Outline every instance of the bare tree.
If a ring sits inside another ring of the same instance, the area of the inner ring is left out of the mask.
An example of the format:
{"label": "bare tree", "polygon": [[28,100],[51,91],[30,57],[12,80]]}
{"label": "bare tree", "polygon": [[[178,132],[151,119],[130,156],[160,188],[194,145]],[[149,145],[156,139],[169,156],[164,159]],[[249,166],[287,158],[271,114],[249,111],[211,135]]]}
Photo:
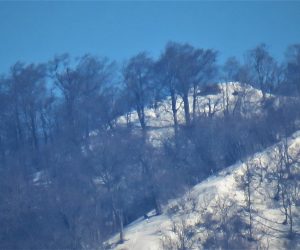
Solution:
{"label": "bare tree", "polygon": [[112,219],[114,226],[118,229],[120,236],[120,242],[124,242],[124,213],[128,200],[128,196],[125,194],[129,192],[128,177],[133,183],[134,176],[130,177],[131,174],[135,174],[130,168],[130,166],[134,166],[132,156],[127,151],[129,146],[133,150],[134,141],[133,138],[129,139],[125,139],[121,136],[123,132],[119,133],[115,131],[115,132],[101,134],[101,141],[94,145],[94,149],[89,153],[92,155],[94,168],[97,177],[96,181],[100,184],[99,188],[104,187],[108,193]]}
{"label": "bare tree", "polygon": [[239,76],[240,66],[241,68],[239,61],[234,57],[229,57],[223,66],[222,71],[222,79],[224,79],[225,83],[225,89],[222,89],[223,99],[223,109],[224,115],[225,117],[229,115],[229,109],[230,103],[229,94],[228,83],[231,82],[235,82],[239,80]]}
{"label": "bare tree", "polygon": [[291,87],[291,91],[293,94],[293,89],[297,91],[299,96],[300,90],[300,69],[299,71],[300,65],[300,44],[297,44],[289,46],[286,52],[286,62],[287,60],[285,72],[286,84]]}
{"label": "bare tree", "polygon": [[265,101],[267,92],[270,92],[274,79],[274,75],[276,71],[277,65],[276,61],[275,60],[269,53],[265,44],[261,44],[256,47],[248,52],[247,57],[248,62],[253,75],[253,83],[257,83],[259,87],[262,92],[263,97],[263,101]]}
{"label": "bare tree", "polygon": [[254,163],[251,163],[248,161],[244,163],[245,167],[243,174],[240,178],[239,185],[242,190],[243,190],[245,198],[245,211],[248,216],[249,229],[248,234],[248,238],[250,241],[254,240],[253,229],[254,225],[253,224],[254,220],[254,216],[255,210],[253,205],[254,197],[253,198],[256,187],[255,184],[255,168]]}
{"label": "bare tree", "polygon": [[193,92],[193,112],[195,111],[196,105],[196,99],[198,91],[198,85],[206,83],[214,77],[215,69],[216,52],[212,50],[197,49],[192,46],[188,44],[169,43],[166,48],[166,52],[172,53],[170,60],[172,61],[171,68],[172,66],[172,71],[175,75],[172,84],[175,84],[177,93],[181,96],[184,104],[184,111],[186,123],[189,126],[191,122],[190,112],[189,93],[192,88]]}
{"label": "bare tree", "polygon": [[170,44],[166,46],[165,50],[156,64],[156,72],[161,83],[163,91],[170,95],[171,101],[171,107],[172,111],[175,134],[175,136],[176,136],[178,132],[178,120],[177,113],[178,109],[177,104],[177,94],[178,96],[176,89],[178,79],[176,78],[177,74],[177,71],[180,66],[180,62],[178,61],[176,57],[177,53],[176,52],[176,48]]}
{"label": "bare tree", "polygon": [[294,211],[293,207],[298,205],[300,198],[299,172],[299,154],[292,156],[289,150],[288,143],[286,138],[282,144],[277,147],[278,160],[276,162],[276,172],[273,172],[276,182],[276,190],[275,199],[280,200],[282,205],[283,211],[285,218],[282,224],[289,224],[289,236],[292,237],[294,236],[294,227],[293,229],[294,221]]}
{"label": "bare tree", "polygon": [[244,233],[247,227],[243,219],[242,212],[240,206],[236,202],[236,201],[230,198],[229,195],[221,196],[217,195],[213,201],[211,202],[210,209],[206,209],[202,215],[202,222],[198,225],[204,229],[207,235],[203,243],[203,248],[216,249],[231,249],[248,248],[252,245],[244,238]]}
{"label": "bare tree", "polygon": [[127,92],[128,92],[130,100],[132,104],[138,115],[139,121],[142,129],[145,133],[146,128],[146,124],[145,109],[153,100],[154,87],[153,86],[153,60],[144,52],[131,58],[124,68],[123,71],[123,76]]}
{"label": "bare tree", "polygon": [[88,55],[86,55],[73,62],[68,55],[61,55],[63,56],[56,57],[49,65],[51,77],[63,97],[63,107],[62,114],[65,121],[64,125],[65,129],[65,134],[69,135],[69,138],[76,143],[84,138],[88,138],[91,130],[101,127],[105,123],[110,123],[110,118],[107,122],[108,117],[101,117],[101,109],[106,107],[101,104],[103,96],[103,93],[108,86],[112,84],[112,73],[114,69],[114,63],[109,61],[107,58],[99,58]]}
{"label": "bare tree", "polygon": [[17,145],[24,143],[26,141],[30,143],[35,149],[39,149],[39,117],[42,111],[42,107],[47,100],[47,94],[45,78],[46,74],[46,69],[44,65],[25,65],[21,63],[16,63],[11,69],[10,76],[8,80],[9,95],[12,101],[13,100],[11,108],[13,113],[15,130],[16,134],[15,136]]}
{"label": "bare tree", "polygon": [[198,241],[197,237],[195,238],[194,239],[195,234],[194,227],[190,225],[188,225],[188,221],[184,218],[182,218],[175,220],[171,221],[171,227],[170,232],[164,233],[161,239],[161,243],[162,249],[167,250],[189,250],[193,249],[196,245]]}

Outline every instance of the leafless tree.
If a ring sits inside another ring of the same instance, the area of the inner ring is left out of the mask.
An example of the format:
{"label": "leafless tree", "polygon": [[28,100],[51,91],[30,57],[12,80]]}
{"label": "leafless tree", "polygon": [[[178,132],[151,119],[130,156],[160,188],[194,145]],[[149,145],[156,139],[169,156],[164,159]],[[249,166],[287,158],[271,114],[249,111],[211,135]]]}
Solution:
{"label": "leafless tree", "polygon": [[263,101],[265,101],[267,92],[270,92],[274,79],[274,74],[276,73],[277,65],[276,61],[275,60],[269,53],[265,44],[261,44],[256,47],[248,52],[247,56],[248,64],[249,62],[249,67],[252,72],[253,76],[253,83],[257,83],[259,87],[262,92],[263,97]]}
{"label": "leafless tree", "polygon": [[244,162],[245,167],[242,176],[240,176],[239,187],[243,190],[245,199],[245,206],[244,208],[246,213],[248,217],[248,238],[250,241],[254,240],[254,234],[253,236],[254,226],[254,216],[255,212],[254,203],[254,193],[257,187],[256,186],[255,180],[256,176],[254,163],[247,161],[248,162]]}
{"label": "leafless tree", "polygon": [[142,130],[145,131],[146,129],[146,124],[145,109],[153,100],[154,87],[153,84],[153,65],[154,67],[153,60],[144,52],[131,58],[125,66],[123,70],[123,76],[125,84],[129,99],[128,101],[130,101],[137,113]]}
{"label": "leafless tree", "polygon": [[163,250],[189,250],[193,249],[196,245],[198,241],[198,237],[195,237],[195,232],[193,226],[189,225],[188,224],[187,220],[185,218],[181,218],[176,220],[176,219],[171,222],[171,227],[170,232],[164,233],[161,239],[161,245]]}
{"label": "leafless tree", "polygon": [[290,86],[291,90],[288,92],[292,92],[292,95],[294,90],[298,92],[298,96],[300,92],[300,69],[299,71],[300,65],[300,44],[295,44],[288,47],[286,53],[286,64],[285,71],[286,85]]}

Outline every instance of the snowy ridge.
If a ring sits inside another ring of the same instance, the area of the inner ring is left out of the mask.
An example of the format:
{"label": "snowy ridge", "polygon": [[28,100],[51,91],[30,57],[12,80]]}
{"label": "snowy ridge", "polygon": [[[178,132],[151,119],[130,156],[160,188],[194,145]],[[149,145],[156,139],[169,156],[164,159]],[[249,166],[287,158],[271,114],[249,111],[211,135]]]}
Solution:
{"label": "snowy ridge", "polygon": [[[213,93],[202,91],[198,92],[196,98],[195,113],[205,116],[224,115],[225,110],[230,113],[239,112],[245,115],[251,116],[255,114],[259,114],[261,105],[262,95],[261,91],[249,85],[236,82],[229,82],[227,83],[221,83],[217,84],[218,90]],[[171,98],[169,97],[159,103],[156,109],[152,108],[145,108],[145,118],[148,129],[149,140],[154,142],[159,141],[172,135],[173,135],[173,119],[171,105]],[[124,115],[117,119],[117,123],[125,125],[129,121],[134,127],[140,127],[138,116],[136,111],[132,111],[128,116]],[[178,95],[177,98],[176,103],[178,124],[184,124],[185,120],[184,115],[183,101]],[[189,98],[190,112],[193,113],[193,96],[191,92]]]}

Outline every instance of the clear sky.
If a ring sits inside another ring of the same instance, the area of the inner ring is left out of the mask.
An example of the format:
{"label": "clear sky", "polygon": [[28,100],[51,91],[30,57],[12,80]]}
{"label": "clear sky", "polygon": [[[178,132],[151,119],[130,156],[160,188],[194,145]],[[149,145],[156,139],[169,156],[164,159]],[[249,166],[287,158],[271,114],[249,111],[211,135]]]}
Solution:
{"label": "clear sky", "polygon": [[246,2],[238,1],[231,2],[227,1],[142,1],[113,1],[101,2],[93,1],[89,2],[83,1],[18,1],[14,2],[0,2],[0,73],[6,73],[10,66],[18,60],[28,63],[33,62],[46,62],[56,54],[67,52],[74,56],[78,56],[87,53],[106,56],[121,61],[141,51],[146,50],[155,57],[162,51],[167,41],[188,42],[197,47],[212,48],[220,51],[219,57],[222,62],[229,56],[235,55],[241,58],[245,51],[262,42],[266,43],[275,57],[281,58],[288,44],[300,43],[300,2],[272,1],[263,2],[257,1]]}

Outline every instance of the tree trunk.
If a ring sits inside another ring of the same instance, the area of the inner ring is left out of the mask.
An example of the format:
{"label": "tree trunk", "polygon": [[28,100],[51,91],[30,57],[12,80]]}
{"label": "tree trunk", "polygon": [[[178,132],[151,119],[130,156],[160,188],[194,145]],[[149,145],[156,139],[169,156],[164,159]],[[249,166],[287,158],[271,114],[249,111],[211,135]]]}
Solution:
{"label": "tree trunk", "polygon": [[229,114],[229,101],[228,88],[228,84],[226,81],[225,85],[225,89],[222,90],[223,94],[223,103],[224,115],[226,118]]}
{"label": "tree trunk", "polygon": [[288,220],[288,213],[287,206],[285,200],[285,192],[282,188],[281,196],[282,194],[282,205],[284,209],[285,220],[284,220],[283,224],[286,224]]}
{"label": "tree trunk", "polygon": [[16,147],[19,148],[20,144],[23,144],[23,132],[21,127],[21,123],[20,121],[18,108],[16,108],[15,111],[15,120],[16,124],[15,122],[16,128]]}
{"label": "tree trunk", "polygon": [[289,230],[289,235],[292,236],[293,234],[293,219],[292,210],[292,206],[290,198],[288,200],[288,209],[289,217],[288,215],[289,219],[289,227],[290,225]]}
{"label": "tree trunk", "polygon": [[155,194],[153,194],[154,203],[155,205],[156,215],[161,215],[162,213],[162,211],[160,203],[157,198]]}
{"label": "tree trunk", "polygon": [[176,102],[175,91],[173,90],[170,91],[171,95],[171,102],[172,108],[173,120],[174,124],[175,136],[177,136],[178,132],[178,124],[177,111]]}
{"label": "tree trunk", "polygon": [[34,111],[30,111],[30,118],[31,128],[31,132],[33,140],[33,144],[36,150],[38,150],[39,146],[38,144],[38,140],[36,131],[36,127],[35,116],[33,112]]}
{"label": "tree trunk", "polygon": [[193,103],[192,112],[193,120],[195,120],[196,112],[196,108],[197,94],[197,89],[195,85],[193,88]]}
{"label": "tree trunk", "polygon": [[45,146],[48,142],[48,136],[46,126],[47,128],[46,124],[46,120],[43,113],[41,113],[40,118],[40,119],[42,123],[42,128],[44,140]]}
{"label": "tree trunk", "polygon": [[146,128],[145,119],[144,108],[143,106],[141,107],[138,106],[137,109],[138,116],[142,130],[144,131]]}
{"label": "tree trunk", "polygon": [[186,125],[189,126],[191,123],[190,114],[189,103],[188,94],[189,93],[185,94],[182,96],[184,104],[184,108],[185,116]]}
{"label": "tree trunk", "polygon": [[249,204],[249,208],[248,206],[249,212],[249,239],[251,240],[253,239],[252,230],[252,211],[251,211],[252,209],[251,204],[250,187],[248,187],[249,201],[248,199]]}
{"label": "tree trunk", "polygon": [[124,241],[124,231],[123,216],[123,211],[120,209],[118,212],[119,227],[120,243],[123,243]]}

